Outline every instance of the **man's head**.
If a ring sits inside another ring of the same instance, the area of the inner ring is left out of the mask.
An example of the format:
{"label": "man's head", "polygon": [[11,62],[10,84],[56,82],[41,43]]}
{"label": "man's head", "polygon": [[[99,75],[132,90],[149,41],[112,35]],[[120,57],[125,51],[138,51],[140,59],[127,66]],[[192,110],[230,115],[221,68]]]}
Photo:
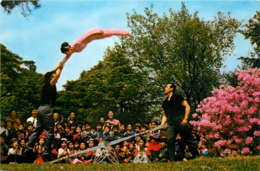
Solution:
{"label": "man's head", "polygon": [[72,112],[70,114],[70,119],[73,120],[74,120],[75,116],[75,114],[76,113]]}
{"label": "man's head", "polygon": [[16,117],[16,112],[17,111],[13,110],[11,112],[11,117],[14,118]]}
{"label": "man's head", "polygon": [[165,94],[167,94],[173,92],[174,93],[176,89],[176,88],[175,84],[171,83],[172,84],[167,84],[165,88]]}
{"label": "man's head", "polygon": [[113,119],[114,114],[112,113],[114,112],[110,111],[108,113],[108,117],[109,119]]}
{"label": "man's head", "polygon": [[35,118],[37,113],[37,109],[33,109],[32,112],[32,117]]}
{"label": "man's head", "polygon": [[54,113],[53,115],[54,121],[57,121],[59,117],[59,114],[58,113]]}

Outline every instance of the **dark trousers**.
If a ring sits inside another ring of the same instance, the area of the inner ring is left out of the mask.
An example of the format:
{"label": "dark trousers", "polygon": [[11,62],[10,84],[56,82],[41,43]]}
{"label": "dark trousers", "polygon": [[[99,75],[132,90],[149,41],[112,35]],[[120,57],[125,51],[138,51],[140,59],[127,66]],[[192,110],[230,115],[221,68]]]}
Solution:
{"label": "dark trousers", "polygon": [[35,130],[30,136],[28,144],[26,148],[30,150],[32,150],[34,146],[35,142],[39,141],[38,137],[39,137],[44,130],[46,134],[45,143],[44,148],[45,146],[45,151],[43,152],[43,156],[48,156],[48,158],[51,154],[51,143],[54,137],[53,128],[54,128],[53,111],[53,107],[50,105],[42,105],[38,108],[37,113],[37,125]]}
{"label": "dark trousers", "polygon": [[176,136],[180,133],[182,141],[183,142],[189,147],[189,151],[191,152],[193,157],[197,156],[198,154],[197,146],[195,144],[194,137],[192,136],[190,127],[187,125],[183,126],[182,124],[181,126],[181,121],[177,121],[173,124],[169,124],[167,130],[167,143],[170,160],[171,161],[175,161],[175,148]]}

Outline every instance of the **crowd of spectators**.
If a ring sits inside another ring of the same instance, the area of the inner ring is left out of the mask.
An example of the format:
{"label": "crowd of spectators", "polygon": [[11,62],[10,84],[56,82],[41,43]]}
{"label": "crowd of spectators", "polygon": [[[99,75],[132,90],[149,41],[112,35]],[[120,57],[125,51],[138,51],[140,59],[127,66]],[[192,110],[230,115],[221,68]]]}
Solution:
{"label": "crowd of spectators", "polygon": [[[111,141],[120,139],[131,135],[140,134],[118,144],[117,144],[112,147],[114,152],[120,163],[139,162],[167,162],[169,161],[167,149],[167,129],[163,129],[152,132],[146,131],[157,127],[159,124],[153,121],[152,122],[128,124],[121,124],[119,120],[115,119],[112,111],[109,111],[107,115],[108,119],[100,118],[99,123],[94,125],[90,123],[83,123],[78,120],[75,113],[71,112],[68,118],[65,119],[57,113],[53,114],[54,121],[55,125],[54,130],[54,138],[52,144],[52,158],[56,159],[88,149],[98,145],[103,140]],[[24,150],[32,133],[36,127],[37,122],[36,109],[32,110],[32,115],[25,123],[21,123],[19,118],[16,117],[16,110],[11,110],[11,117],[4,119],[6,120],[1,119],[0,131],[1,135],[0,139],[1,145],[1,163],[33,163],[43,163],[44,161],[42,154],[44,150],[44,142],[45,134],[44,132],[40,135],[38,140],[35,144],[33,151],[30,157],[24,157]],[[182,143],[180,136],[177,135],[175,147],[175,160],[180,161],[186,160],[192,157],[186,145]],[[85,154],[75,155],[74,157],[65,159],[59,162],[76,163],[91,163],[96,154],[94,150]],[[207,149],[197,134],[192,132],[198,146],[198,149],[201,155],[207,155]]]}

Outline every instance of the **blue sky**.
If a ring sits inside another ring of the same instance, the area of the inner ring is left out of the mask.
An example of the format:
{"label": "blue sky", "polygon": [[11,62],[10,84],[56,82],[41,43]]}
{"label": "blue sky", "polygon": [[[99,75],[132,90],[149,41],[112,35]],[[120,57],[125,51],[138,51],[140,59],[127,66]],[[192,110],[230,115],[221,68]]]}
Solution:
{"label": "blue sky", "polygon": [[[79,37],[85,33],[89,28],[113,28],[130,30],[127,26],[126,13],[132,13],[133,9],[142,14],[145,7],[149,7],[153,3],[153,11],[161,15],[164,13],[168,14],[170,8],[174,11],[180,10],[181,6],[181,1],[165,1],[131,0],[133,1],[121,0],[103,1],[99,0],[95,1],[71,0],[40,0],[41,7],[35,10],[33,9],[31,14],[25,19],[20,12],[20,8],[16,7],[10,15],[3,11],[2,6],[0,9],[1,14],[0,29],[0,42],[6,46],[11,51],[19,55],[25,60],[32,60],[36,62],[37,72],[44,73],[56,67],[64,56],[59,49],[62,42],[67,41],[71,44]],[[98,63],[103,57],[105,51],[108,46],[112,47],[115,42],[119,42],[119,37],[113,37],[92,42],[80,53],[74,54],[65,65],[63,72],[57,86],[57,90],[62,90],[67,80],[75,80],[79,78],[80,74],[83,70],[88,70]],[[248,21],[259,9],[260,1],[199,1],[194,0],[190,1],[184,1],[186,6],[192,14],[197,10],[200,17],[206,20],[212,20],[219,10],[224,13],[231,12],[231,16],[240,20]],[[250,48],[252,49],[248,40],[244,40],[243,36],[238,35],[235,40],[236,49],[232,55],[227,57],[224,63],[227,66],[223,70],[227,72],[235,69],[241,62],[235,59],[240,56],[247,56]]]}

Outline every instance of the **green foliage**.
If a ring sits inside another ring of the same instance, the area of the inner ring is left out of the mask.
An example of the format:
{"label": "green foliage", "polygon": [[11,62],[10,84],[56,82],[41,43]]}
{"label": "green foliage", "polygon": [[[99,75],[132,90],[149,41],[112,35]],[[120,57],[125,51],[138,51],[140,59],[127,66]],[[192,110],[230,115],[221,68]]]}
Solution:
{"label": "green foliage", "polygon": [[27,117],[31,116],[31,111],[33,108],[37,108],[40,103],[40,98],[41,88],[43,81],[42,75],[35,72],[36,68],[33,61],[23,61],[21,57],[11,52],[3,45],[1,45],[1,114],[2,118],[6,117],[10,114],[10,110],[14,109],[17,110],[17,115],[23,122]]}
{"label": "green foliage", "polygon": [[127,44],[130,50],[128,55],[133,62],[134,67],[144,73],[148,80],[148,84],[153,95],[151,95],[152,99],[157,99],[161,96],[162,88],[168,83],[175,83],[178,87],[177,91],[185,96],[191,105],[195,106],[204,98],[208,96],[213,88],[219,85],[220,73],[219,69],[222,67],[223,57],[225,55],[231,54],[234,48],[234,39],[236,31],[241,24],[235,19],[231,18],[229,14],[226,16],[219,12],[217,17],[212,21],[204,21],[197,16],[197,11],[192,16],[183,3],[180,11],[176,12],[169,10],[169,15],[164,14],[161,18],[149,8],[145,8],[145,15],[138,14],[134,10],[132,15],[127,14],[128,25],[136,38]]}
{"label": "green foliage", "polygon": [[18,0],[20,1],[16,0],[2,0],[1,3],[1,5],[7,13],[11,13],[11,12],[16,6],[20,6],[21,10],[21,14],[25,17],[29,15],[31,12],[31,10],[30,5],[31,5],[35,8],[39,8],[40,6],[38,2],[40,1],[38,0]]}
{"label": "green foliage", "polygon": [[247,57],[241,57],[237,59],[240,59],[242,61],[243,65],[242,64],[242,69],[246,69],[251,68],[260,67],[260,11],[257,11],[253,18],[251,18],[249,19],[247,24],[244,25],[245,30],[240,30],[240,32],[245,38],[250,40],[252,46],[253,44],[254,48],[254,52],[250,52],[250,55]]}

